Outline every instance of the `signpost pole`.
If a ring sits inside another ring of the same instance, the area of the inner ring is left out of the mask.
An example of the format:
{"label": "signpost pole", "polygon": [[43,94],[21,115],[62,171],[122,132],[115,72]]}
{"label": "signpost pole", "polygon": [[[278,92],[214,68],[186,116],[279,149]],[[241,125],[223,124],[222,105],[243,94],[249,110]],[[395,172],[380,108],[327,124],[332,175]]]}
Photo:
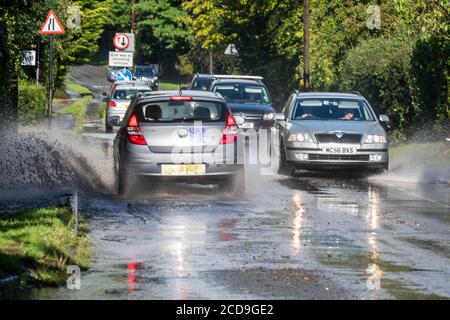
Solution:
{"label": "signpost pole", "polygon": [[304,91],[309,91],[310,87],[310,83],[309,62],[309,13],[310,7],[309,0],[304,0],[304,17],[303,15],[304,23],[304,45],[303,49],[304,61],[304,68],[303,72],[304,82]]}
{"label": "signpost pole", "polygon": [[53,79],[53,35],[49,35],[50,39],[49,50],[50,51],[49,56],[49,87],[48,108],[48,124],[49,128],[51,128],[52,114],[52,99]]}

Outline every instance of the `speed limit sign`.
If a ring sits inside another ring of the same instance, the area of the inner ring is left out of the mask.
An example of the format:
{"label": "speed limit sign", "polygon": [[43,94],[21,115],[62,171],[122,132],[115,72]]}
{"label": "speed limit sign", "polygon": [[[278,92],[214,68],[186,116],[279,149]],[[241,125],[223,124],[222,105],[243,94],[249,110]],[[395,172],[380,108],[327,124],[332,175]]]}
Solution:
{"label": "speed limit sign", "polygon": [[130,40],[127,34],[123,33],[118,33],[114,36],[113,43],[116,49],[120,50],[124,50],[129,46]]}

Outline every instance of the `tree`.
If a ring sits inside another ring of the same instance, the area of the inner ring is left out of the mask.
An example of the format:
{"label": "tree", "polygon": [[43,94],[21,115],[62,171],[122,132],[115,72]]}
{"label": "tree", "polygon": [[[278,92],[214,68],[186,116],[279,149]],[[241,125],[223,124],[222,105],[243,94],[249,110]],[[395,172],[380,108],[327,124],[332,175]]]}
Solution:
{"label": "tree", "polygon": [[179,8],[182,1],[172,0],[141,0],[136,6],[136,31],[138,46],[137,55],[137,59],[139,63],[150,62],[162,62],[166,64],[166,71],[173,72],[177,56],[186,53],[189,49],[192,43],[192,36],[187,27],[186,22],[187,14]]}

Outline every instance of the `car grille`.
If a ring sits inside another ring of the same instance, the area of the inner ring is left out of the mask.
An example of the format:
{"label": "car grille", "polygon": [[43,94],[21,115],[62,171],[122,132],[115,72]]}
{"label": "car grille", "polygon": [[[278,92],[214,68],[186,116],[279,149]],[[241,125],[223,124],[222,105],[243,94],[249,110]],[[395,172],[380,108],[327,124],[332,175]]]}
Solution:
{"label": "car grille", "polygon": [[262,114],[258,113],[245,113],[243,112],[239,113],[240,112],[233,114],[235,115],[239,115],[243,117],[244,119],[249,120],[257,120],[262,119]]}
{"label": "car grille", "polygon": [[316,134],[316,137],[319,143],[341,143],[345,144],[360,143],[361,141],[361,135],[359,134],[354,134],[346,133],[340,138],[339,138],[335,135],[337,134],[331,133],[332,134],[326,133],[322,134]]}
{"label": "car grille", "polygon": [[331,154],[309,154],[309,160],[333,160],[354,161],[369,161],[369,155],[343,155],[335,154],[337,155]]}

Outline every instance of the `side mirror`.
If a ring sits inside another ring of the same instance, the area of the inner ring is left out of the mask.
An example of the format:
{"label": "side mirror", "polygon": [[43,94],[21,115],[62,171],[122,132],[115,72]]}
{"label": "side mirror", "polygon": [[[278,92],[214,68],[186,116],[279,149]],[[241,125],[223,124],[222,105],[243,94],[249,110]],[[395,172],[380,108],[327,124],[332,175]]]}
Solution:
{"label": "side mirror", "polygon": [[387,115],[383,115],[383,114],[379,116],[379,120],[380,122],[384,122],[386,123],[390,122],[390,120],[388,116]]}
{"label": "side mirror", "polygon": [[105,98],[108,94],[106,92],[103,92],[102,94]]}
{"label": "side mirror", "polygon": [[285,121],[285,117],[284,113],[276,113],[274,119],[274,120],[281,121]]}
{"label": "side mirror", "polygon": [[182,86],[181,89],[182,90],[187,91],[185,90],[189,90],[190,89],[186,86]]}
{"label": "side mirror", "polygon": [[106,98],[101,99],[103,100],[103,102],[107,103],[109,100],[110,99],[106,97]]}

